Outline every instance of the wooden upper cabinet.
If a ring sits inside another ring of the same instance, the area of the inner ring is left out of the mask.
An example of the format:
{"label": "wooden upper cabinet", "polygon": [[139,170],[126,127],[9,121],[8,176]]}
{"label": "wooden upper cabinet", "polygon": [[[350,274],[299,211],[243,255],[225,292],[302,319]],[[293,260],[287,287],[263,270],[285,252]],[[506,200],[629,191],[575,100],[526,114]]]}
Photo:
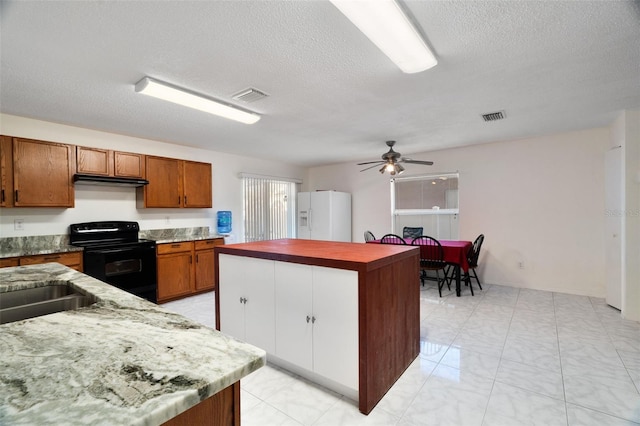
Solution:
{"label": "wooden upper cabinet", "polygon": [[179,208],[183,207],[194,208],[212,208],[212,181],[211,164],[159,157],[146,156],[146,177],[149,182],[144,188],[144,207],[150,208],[159,207],[170,207]]}
{"label": "wooden upper cabinet", "polygon": [[114,176],[121,177],[145,178],[146,175],[145,170],[145,156],[141,154],[115,151],[114,154]]}
{"label": "wooden upper cabinet", "polygon": [[211,164],[207,163],[194,162],[190,161],[184,161],[184,173],[183,177],[184,189],[184,207],[204,208],[208,208],[212,207],[212,169]]}
{"label": "wooden upper cabinet", "polygon": [[13,207],[13,176],[12,145],[12,141],[11,137],[5,136],[0,136],[0,207]]}
{"label": "wooden upper cabinet", "polygon": [[74,207],[74,188],[72,182],[72,178],[76,168],[75,153],[75,146],[18,138],[13,138],[13,206],[18,207]]}
{"label": "wooden upper cabinet", "polygon": [[78,145],[77,150],[77,172],[84,174],[121,177],[145,178],[145,163],[143,154],[129,153],[97,148],[82,147]]}
{"label": "wooden upper cabinet", "polygon": [[182,207],[182,165],[183,161],[175,159],[150,156],[146,156],[146,173],[149,184],[144,187],[144,206],[148,208],[159,207]]}

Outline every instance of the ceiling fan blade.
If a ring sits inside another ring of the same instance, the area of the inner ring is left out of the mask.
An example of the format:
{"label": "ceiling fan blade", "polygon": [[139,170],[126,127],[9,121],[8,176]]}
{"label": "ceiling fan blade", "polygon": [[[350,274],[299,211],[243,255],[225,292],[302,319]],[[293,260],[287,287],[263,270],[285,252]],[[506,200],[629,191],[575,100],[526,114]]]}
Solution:
{"label": "ceiling fan blade", "polygon": [[380,164],[384,163],[384,161],[376,160],[378,161],[373,161],[367,162],[357,163],[357,165],[361,165],[374,164]]}
{"label": "ceiling fan blade", "polygon": [[[371,169],[385,163],[386,162],[377,162],[377,163],[364,169],[360,170],[361,172],[364,171]],[[366,164],[368,163],[364,163],[362,164]]]}
{"label": "ceiling fan blade", "polygon": [[401,162],[415,164],[429,165],[433,165],[434,163],[431,161],[412,160],[410,159],[402,159]]}

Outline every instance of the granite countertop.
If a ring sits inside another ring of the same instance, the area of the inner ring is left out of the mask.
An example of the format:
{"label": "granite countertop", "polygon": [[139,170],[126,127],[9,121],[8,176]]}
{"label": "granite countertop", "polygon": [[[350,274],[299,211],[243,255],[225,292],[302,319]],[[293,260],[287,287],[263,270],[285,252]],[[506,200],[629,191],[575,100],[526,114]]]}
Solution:
{"label": "granite countertop", "polygon": [[84,250],[80,247],[73,246],[69,244],[69,239],[67,235],[48,235],[44,236],[20,237],[4,238],[0,239],[0,258],[4,258],[35,255],[41,255],[55,253],[78,252]]}
{"label": "granite countertop", "polygon": [[166,229],[144,230],[140,230],[140,238],[143,238],[153,240],[158,244],[183,242],[186,241],[195,241],[218,238],[223,238],[223,236],[221,235],[210,233],[208,227],[201,227],[197,228],[180,228]]}
{"label": "granite countertop", "polygon": [[[82,247],[73,246],[69,244],[69,237],[66,233],[59,235],[50,235],[19,237],[0,238],[0,258],[5,258],[56,253],[76,252],[83,251]],[[224,236],[209,232],[209,227],[195,227],[193,228],[176,228],[144,230],[139,231],[139,238],[152,240],[159,244],[202,240],[218,238],[224,238]]]}
{"label": "granite countertop", "polygon": [[153,425],[161,424],[223,389],[264,365],[266,355],[263,350],[239,341],[65,266],[50,263],[0,269],[0,292],[57,284],[67,284],[95,297],[97,301],[94,305],[74,311],[65,311],[16,322],[0,325],[0,424],[104,424]]}

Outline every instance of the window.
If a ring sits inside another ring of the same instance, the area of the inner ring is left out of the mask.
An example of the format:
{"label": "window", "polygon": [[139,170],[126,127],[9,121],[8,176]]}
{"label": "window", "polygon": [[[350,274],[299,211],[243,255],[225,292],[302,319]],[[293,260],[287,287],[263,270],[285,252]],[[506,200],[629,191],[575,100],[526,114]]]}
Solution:
{"label": "window", "polygon": [[240,174],[243,181],[243,205],[244,241],[248,242],[284,238],[293,238],[295,234],[295,197],[300,181],[282,178]]}
{"label": "window", "polygon": [[444,174],[425,175],[410,177],[399,177],[391,180],[392,232],[402,236],[402,227],[423,227],[423,235],[428,235],[438,239],[458,239],[458,173],[448,173]]}

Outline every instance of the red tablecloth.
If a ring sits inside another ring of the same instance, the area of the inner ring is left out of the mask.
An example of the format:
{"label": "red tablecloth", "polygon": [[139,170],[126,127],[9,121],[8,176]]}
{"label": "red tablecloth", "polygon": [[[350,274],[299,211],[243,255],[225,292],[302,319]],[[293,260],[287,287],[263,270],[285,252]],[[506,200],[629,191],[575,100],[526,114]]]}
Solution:
{"label": "red tablecloth", "polygon": [[[473,243],[470,241],[448,240],[439,240],[439,241],[443,248],[444,256],[444,260],[448,263],[459,265],[464,272],[468,272],[469,267],[467,259],[467,255]],[[368,243],[380,243],[380,240],[373,240]]]}

